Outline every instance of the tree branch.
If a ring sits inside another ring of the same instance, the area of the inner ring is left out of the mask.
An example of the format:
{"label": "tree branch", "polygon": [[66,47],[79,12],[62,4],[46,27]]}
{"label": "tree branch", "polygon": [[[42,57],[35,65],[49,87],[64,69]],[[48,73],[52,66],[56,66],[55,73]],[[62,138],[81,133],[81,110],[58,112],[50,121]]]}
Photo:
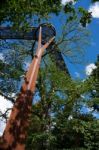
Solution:
{"label": "tree branch", "polygon": [[0,95],[2,96],[7,100],[8,100],[14,104],[15,102],[15,100],[11,97],[7,96],[0,91]]}

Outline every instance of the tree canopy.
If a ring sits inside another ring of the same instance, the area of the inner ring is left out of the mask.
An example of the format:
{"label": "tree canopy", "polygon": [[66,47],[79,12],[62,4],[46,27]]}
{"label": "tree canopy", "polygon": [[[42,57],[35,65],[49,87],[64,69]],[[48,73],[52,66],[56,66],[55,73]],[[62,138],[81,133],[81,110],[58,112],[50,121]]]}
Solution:
{"label": "tree canopy", "polygon": [[[67,57],[71,63],[82,63],[84,56],[85,51],[84,50],[85,46],[89,44],[89,33],[86,27],[91,21],[92,19],[91,13],[86,10],[82,7],[75,8],[72,2],[67,2],[64,6],[61,4],[61,0],[48,0],[50,1],[42,0],[2,0],[0,7],[0,18],[1,26],[9,26],[15,31],[21,32],[22,31],[28,31],[29,27],[40,26],[38,25],[45,22],[49,22],[51,17],[53,22],[53,16],[57,16],[60,20],[61,24],[59,33],[58,33],[54,44],[49,46],[46,50],[42,58],[40,69],[36,86],[36,90],[33,99],[31,119],[31,123],[28,131],[28,135],[26,143],[26,150],[49,150],[58,149],[62,150],[69,149],[86,149],[95,150],[99,149],[99,145],[98,141],[99,135],[99,120],[93,117],[93,113],[94,111],[98,112],[98,110],[93,108],[94,104],[98,104],[99,100],[99,64],[97,59],[96,65],[97,67],[89,77],[83,81],[81,80],[74,80],[71,76],[69,69],[65,61]],[[35,54],[35,50],[37,43],[33,40],[29,41],[21,40],[15,39],[17,40],[1,40],[0,43],[2,57],[0,57],[0,94],[8,100],[14,103],[18,94],[25,75],[29,65]],[[8,115],[9,107],[4,114],[0,110],[0,118],[8,119]],[[93,110],[88,113],[83,112],[83,107],[87,108]],[[93,0],[92,2],[97,2]]]}

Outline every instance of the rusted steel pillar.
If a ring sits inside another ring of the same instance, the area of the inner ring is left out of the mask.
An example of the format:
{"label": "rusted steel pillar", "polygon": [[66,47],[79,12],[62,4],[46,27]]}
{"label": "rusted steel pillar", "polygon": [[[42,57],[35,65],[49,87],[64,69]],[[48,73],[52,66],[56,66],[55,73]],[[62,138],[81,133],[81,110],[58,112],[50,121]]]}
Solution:
{"label": "rusted steel pillar", "polygon": [[35,57],[34,58],[30,66],[25,78],[25,82],[23,84],[20,92],[12,109],[12,111],[9,119],[7,123],[6,127],[4,131],[0,145],[0,150],[24,150],[25,148],[25,142],[27,135],[27,130],[29,126],[31,112],[32,104],[32,100],[33,94],[35,90],[35,87],[38,74],[40,64],[41,60],[41,57],[44,51],[49,45],[52,41],[53,41],[54,37],[49,40],[46,44],[41,47],[41,28],[40,26],[39,37],[38,46]]}

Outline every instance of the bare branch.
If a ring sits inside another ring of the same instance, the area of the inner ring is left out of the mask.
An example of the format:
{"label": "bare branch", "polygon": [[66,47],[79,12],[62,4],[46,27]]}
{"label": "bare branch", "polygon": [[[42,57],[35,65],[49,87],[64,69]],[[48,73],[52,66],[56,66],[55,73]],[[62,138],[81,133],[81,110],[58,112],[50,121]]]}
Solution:
{"label": "bare branch", "polygon": [[8,100],[14,104],[15,102],[15,100],[11,97],[7,96],[0,91],[0,95],[2,96],[7,100]]}
{"label": "bare branch", "polygon": [[7,108],[7,109],[3,114],[0,110],[0,118],[2,118],[6,120],[7,123],[8,117],[8,112],[13,108]]}

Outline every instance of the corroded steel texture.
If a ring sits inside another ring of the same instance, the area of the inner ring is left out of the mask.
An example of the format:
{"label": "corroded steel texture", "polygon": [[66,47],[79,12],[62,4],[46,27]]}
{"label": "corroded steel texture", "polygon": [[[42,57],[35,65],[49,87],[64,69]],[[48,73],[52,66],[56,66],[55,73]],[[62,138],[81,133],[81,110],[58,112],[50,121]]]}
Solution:
{"label": "corroded steel texture", "polygon": [[2,141],[3,141],[0,146],[0,149],[9,150],[24,150],[25,148],[25,144],[24,144],[26,139],[27,133],[27,129],[29,125],[30,120],[29,118],[31,113],[32,101],[32,95],[31,91],[27,91],[25,92],[21,90],[21,93],[19,94],[17,99],[16,100],[15,105],[14,105],[11,113],[10,118],[6,126],[6,128],[4,132]]}
{"label": "corroded steel texture", "polygon": [[25,81],[22,86],[20,94],[19,94],[17,99],[12,109],[12,111],[9,119],[6,126],[3,136],[1,140],[0,146],[0,150],[24,150],[25,148],[25,142],[27,134],[27,130],[29,126],[29,122],[30,118],[32,103],[32,97],[35,90],[35,87],[38,74],[41,58],[42,55],[44,51],[49,45],[52,41],[53,41],[54,37],[49,40],[46,44],[41,47],[41,29],[40,27],[39,37],[38,46],[35,57],[34,58],[30,66],[25,78]]}

